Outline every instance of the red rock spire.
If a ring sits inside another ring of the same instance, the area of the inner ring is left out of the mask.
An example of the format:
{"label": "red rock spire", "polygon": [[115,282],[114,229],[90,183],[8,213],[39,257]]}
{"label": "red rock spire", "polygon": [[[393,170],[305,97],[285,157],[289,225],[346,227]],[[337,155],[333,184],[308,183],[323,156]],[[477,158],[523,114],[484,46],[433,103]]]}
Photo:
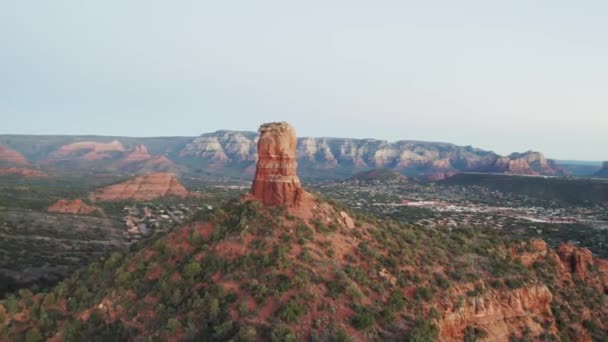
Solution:
{"label": "red rock spire", "polygon": [[256,172],[251,191],[251,195],[261,201],[268,206],[275,206],[296,207],[302,204],[306,199],[312,197],[301,186],[297,173],[296,151],[297,141],[294,128],[286,122],[266,123],[259,128],[260,136],[258,143],[258,160]]}

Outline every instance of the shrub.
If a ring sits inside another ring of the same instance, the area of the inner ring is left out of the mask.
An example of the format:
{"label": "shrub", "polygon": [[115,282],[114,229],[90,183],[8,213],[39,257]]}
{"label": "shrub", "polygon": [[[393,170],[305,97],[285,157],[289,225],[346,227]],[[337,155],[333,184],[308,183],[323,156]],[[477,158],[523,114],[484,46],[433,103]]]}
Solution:
{"label": "shrub", "polygon": [[174,334],[180,329],[182,325],[181,325],[180,321],[174,318],[171,318],[167,321],[166,328],[170,333]]}
{"label": "shrub", "polygon": [[419,300],[428,301],[432,298],[432,291],[428,288],[421,286],[417,288],[415,294],[415,298]]}
{"label": "shrub", "polygon": [[200,274],[202,270],[202,268],[201,264],[195,261],[190,262],[184,266],[184,270],[183,272],[185,277],[189,279],[191,279]]}
{"label": "shrub", "polygon": [[257,336],[257,332],[254,326],[243,326],[242,327],[241,326],[237,335],[237,340],[240,342],[254,342],[258,340]]}
{"label": "shrub", "polygon": [[366,330],[374,326],[375,324],[375,319],[373,314],[367,310],[362,308],[358,310],[357,309],[357,313],[353,318],[351,322],[354,327],[359,330]]}
{"label": "shrub", "polygon": [[420,320],[415,323],[414,328],[410,331],[409,342],[421,342],[436,341],[438,336],[438,330],[435,324],[428,320]]}
{"label": "shrub", "polygon": [[278,316],[283,320],[289,323],[295,322],[299,317],[305,313],[305,308],[298,303],[294,298],[281,307],[278,311]]}
{"label": "shrub", "polygon": [[282,323],[277,325],[273,326],[271,333],[271,341],[276,342],[297,342],[297,336],[290,327]]}

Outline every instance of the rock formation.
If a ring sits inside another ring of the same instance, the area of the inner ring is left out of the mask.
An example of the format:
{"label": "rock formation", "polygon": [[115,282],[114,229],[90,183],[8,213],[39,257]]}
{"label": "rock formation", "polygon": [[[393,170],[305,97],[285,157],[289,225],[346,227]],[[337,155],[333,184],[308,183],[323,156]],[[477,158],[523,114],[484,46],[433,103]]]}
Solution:
{"label": "rock formation", "polygon": [[593,256],[590,250],[585,248],[578,248],[571,244],[563,244],[558,247],[557,252],[560,259],[568,272],[572,273],[571,274],[584,279],[587,274],[587,269],[589,265],[593,264],[594,260]]}
{"label": "rock formation", "polygon": [[[486,332],[488,341],[510,341],[510,336],[517,336],[524,328],[531,332],[532,336],[538,336],[544,329],[540,322],[544,322],[547,318],[552,318],[550,306],[553,296],[549,289],[544,285],[537,285],[513,290],[489,290],[482,296],[474,298],[467,298],[460,308],[448,308],[438,323],[441,341],[462,341],[464,331],[467,326],[479,327]],[[551,330],[555,329],[551,319],[549,319]]]}
{"label": "rock formation", "polygon": [[93,161],[111,158],[117,153],[121,153],[125,151],[125,149],[121,142],[115,140],[109,143],[102,143],[90,141],[75,142],[61,147],[50,155],[50,161],[59,161],[67,159],[75,159],[85,161]]}
{"label": "rock formation", "polygon": [[110,201],[133,200],[151,200],[156,198],[168,196],[185,197],[189,195],[186,189],[177,179],[174,174],[168,173],[152,173],[132,178],[124,182],[108,186],[98,190],[91,194],[89,198],[94,201]]}
{"label": "rock formation", "polygon": [[541,175],[554,176],[565,175],[566,171],[559,166],[555,161],[546,159],[542,153],[531,151],[521,153],[513,153],[508,156],[499,158],[491,165],[489,165],[481,169],[481,171],[496,173],[501,173],[517,175]]}
{"label": "rock formation", "polygon": [[59,200],[49,207],[47,211],[53,213],[79,214],[91,214],[97,212],[102,212],[99,208],[85,204],[81,199],[70,200],[64,199]]}
{"label": "rock formation", "polygon": [[28,162],[24,156],[18,152],[5,146],[1,145],[0,146],[0,163],[11,164],[21,165],[25,165],[29,163]]}
{"label": "rock formation", "polygon": [[0,175],[9,175],[26,178],[37,178],[45,177],[49,176],[45,173],[39,170],[32,169],[26,168],[11,167],[7,168],[0,168]]}
{"label": "rock formation", "polygon": [[297,141],[295,131],[288,123],[270,123],[262,125],[259,130],[260,136],[258,143],[258,159],[255,177],[251,191],[251,195],[261,201],[266,205],[271,206],[297,207],[312,196],[303,189],[297,174],[296,149]]}

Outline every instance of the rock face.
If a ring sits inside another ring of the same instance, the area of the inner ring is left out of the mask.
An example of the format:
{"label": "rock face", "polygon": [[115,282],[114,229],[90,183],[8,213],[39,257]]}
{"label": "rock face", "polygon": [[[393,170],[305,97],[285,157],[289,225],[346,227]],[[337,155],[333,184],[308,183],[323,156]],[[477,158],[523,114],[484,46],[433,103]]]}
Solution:
{"label": "rock face", "polygon": [[20,165],[24,165],[28,164],[28,162],[24,156],[18,152],[2,145],[0,145],[0,163]]}
{"label": "rock face", "polygon": [[608,178],[608,161],[604,162],[603,161],[602,168],[598,171],[592,176],[599,178]]}
{"label": "rock face", "polygon": [[48,208],[48,212],[55,213],[78,214],[89,214],[102,211],[99,208],[85,204],[81,199],[70,200],[62,199],[56,202]]}
{"label": "rock face", "polygon": [[47,177],[47,174],[39,170],[37,170],[26,168],[11,167],[7,168],[0,168],[0,175],[9,175],[21,177],[26,178],[38,178]]}
{"label": "rock face", "polygon": [[312,197],[301,186],[297,173],[296,150],[297,141],[295,131],[289,124],[282,122],[280,123],[271,123],[262,125],[259,130],[260,136],[258,143],[258,152],[259,158],[257,164],[256,172],[251,191],[251,195],[269,206],[297,207],[302,204],[306,199]]}
{"label": "rock face", "polygon": [[174,174],[168,173],[152,173],[146,175],[138,176],[121,183],[116,184],[100,189],[89,196],[90,200],[99,201],[141,200],[149,200],[161,197],[169,196],[184,197],[188,196],[188,192],[184,186],[180,184]]}

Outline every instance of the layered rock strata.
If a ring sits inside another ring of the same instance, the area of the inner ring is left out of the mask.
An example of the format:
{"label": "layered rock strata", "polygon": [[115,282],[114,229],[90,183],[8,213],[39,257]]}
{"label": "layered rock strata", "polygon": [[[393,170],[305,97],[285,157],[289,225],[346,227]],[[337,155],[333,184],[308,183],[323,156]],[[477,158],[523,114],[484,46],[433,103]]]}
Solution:
{"label": "layered rock strata", "polygon": [[258,142],[258,159],[255,176],[250,194],[268,206],[297,207],[312,196],[303,189],[297,174],[296,150],[297,142],[295,131],[293,127],[286,122],[270,123],[262,125],[259,130],[260,136]]}

